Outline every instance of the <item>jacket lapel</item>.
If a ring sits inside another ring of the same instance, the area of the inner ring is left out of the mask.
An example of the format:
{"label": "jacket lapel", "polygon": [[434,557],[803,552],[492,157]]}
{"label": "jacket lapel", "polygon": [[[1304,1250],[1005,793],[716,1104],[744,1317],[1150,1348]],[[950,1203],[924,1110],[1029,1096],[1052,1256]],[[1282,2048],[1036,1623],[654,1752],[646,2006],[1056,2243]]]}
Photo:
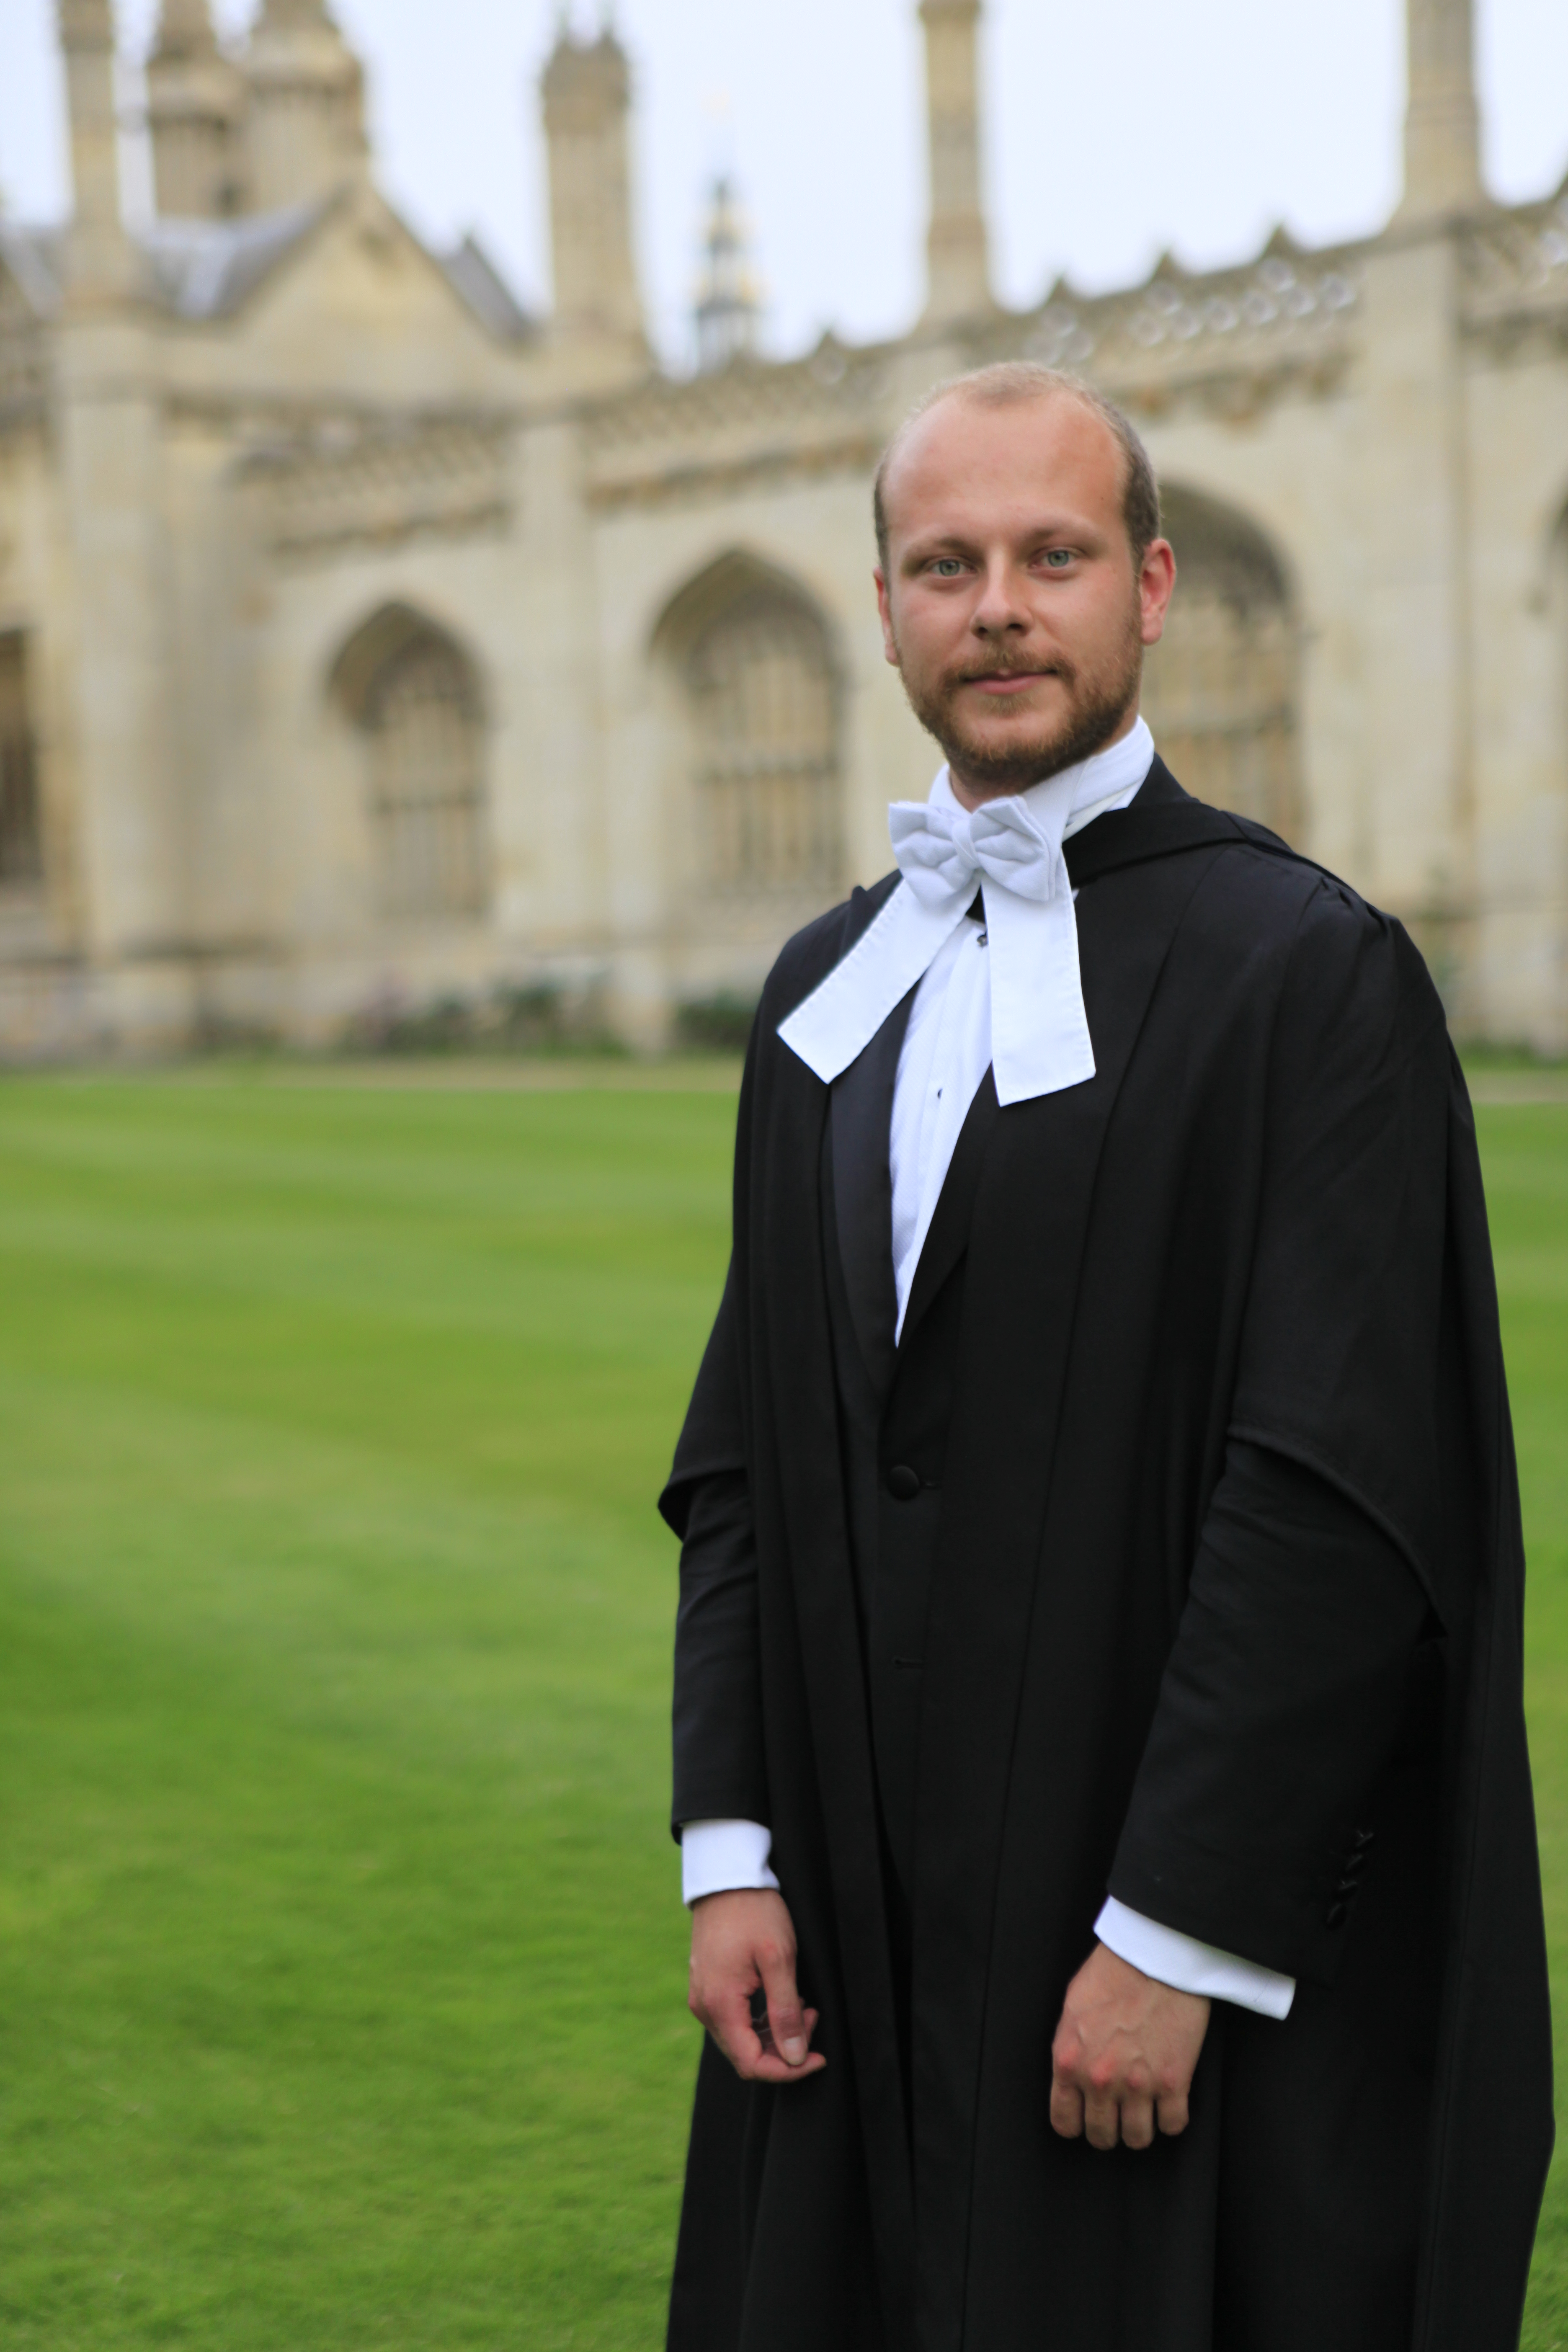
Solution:
{"label": "jacket lapel", "polygon": [[900,1347],[906,1344],[968,1244],[975,1203],[986,1154],[999,1112],[993,1071],[988,1067],[973,1100],[959,1136],[918,1263],[905,1314]]}
{"label": "jacket lapel", "polygon": [[911,990],[886,1020],[871,1042],[832,1086],[830,1112],[835,1222],[845,1288],[857,1342],[879,1398],[886,1394],[893,1373],[896,1293],[892,1269],[889,1132],[897,1069],[915,992]]}

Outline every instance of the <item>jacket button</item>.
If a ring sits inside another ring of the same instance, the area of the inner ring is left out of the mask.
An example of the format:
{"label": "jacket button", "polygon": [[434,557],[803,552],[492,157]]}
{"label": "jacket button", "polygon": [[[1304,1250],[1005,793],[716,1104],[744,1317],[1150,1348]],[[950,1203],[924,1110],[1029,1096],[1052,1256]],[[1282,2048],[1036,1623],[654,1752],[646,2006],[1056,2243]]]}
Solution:
{"label": "jacket button", "polygon": [[895,1465],[889,1469],[887,1478],[888,1490],[894,1498],[902,1501],[913,1500],[921,1490],[921,1480],[915,1470],[906,1465]]}
{"label": "jacket button", "polygon": [[1330,1929],[1335,1929],[1342,1925],[1348,1914],[1348,1904],[1342,1899],[1337,1899],[1331,1904],[1325,1916],[1325,1923]]}

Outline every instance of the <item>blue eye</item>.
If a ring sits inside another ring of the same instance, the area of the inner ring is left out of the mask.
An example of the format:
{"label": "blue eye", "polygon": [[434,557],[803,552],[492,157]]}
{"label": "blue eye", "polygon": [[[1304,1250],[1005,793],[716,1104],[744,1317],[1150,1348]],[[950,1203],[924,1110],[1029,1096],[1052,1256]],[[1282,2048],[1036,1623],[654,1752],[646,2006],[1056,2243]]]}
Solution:
{"label": "blue eye", "polygon": [[1064,549],[1052,549],[1047,552],[1045,561],[1047,567],[1060,570],[1065,568],[1072,562],[1074,551]]}
{"label": "blue eye", "polygon": [[952,558],[937,559],[934,568],[940,576],[948,577],[956,576],[963,567],[959,560]]}

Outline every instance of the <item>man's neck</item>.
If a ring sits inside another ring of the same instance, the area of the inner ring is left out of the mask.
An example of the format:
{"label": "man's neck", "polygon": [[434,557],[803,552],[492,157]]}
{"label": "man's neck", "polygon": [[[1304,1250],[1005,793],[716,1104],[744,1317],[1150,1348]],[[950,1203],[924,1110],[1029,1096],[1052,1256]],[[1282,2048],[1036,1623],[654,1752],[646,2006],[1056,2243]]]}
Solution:
{"label": "man's neck", "polygon": [[970,814],[990,801],[1017,796],[1072,769],[1083,768],[1123,740],[1134,730],[1141,714],[1136,700],[1110,731],[1088,752],[1079,752],[1074,759],[1044,767],[1023,780],[1004,782],[966,772],[949,757],[948,779],[956,800]]}

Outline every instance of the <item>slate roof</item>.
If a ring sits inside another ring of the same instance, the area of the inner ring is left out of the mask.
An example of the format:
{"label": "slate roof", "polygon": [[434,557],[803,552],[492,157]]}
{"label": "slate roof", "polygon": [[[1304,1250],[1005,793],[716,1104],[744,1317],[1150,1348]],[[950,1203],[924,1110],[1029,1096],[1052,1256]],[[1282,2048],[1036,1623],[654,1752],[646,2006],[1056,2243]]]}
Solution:
{"label": "slate roof", "polygon": [[137,238],[149,264],[153,295],[174,315],[193,321],[232,316],[284,257],[307,236],[330,207],[330,199],[300,205],[269,214],[217,220],[159,220]]}
{"label": "slate roof", "polygon": [[[146,263],[148,291],[160,307],[178,318],[196,322],[230,317],[331,209],[335,199],[329,197],[271,213],[227,219],[160,219],[134,237]],[[471,235],[449,253],[431,256],[454,292],[483,327],[500,341],[525,341],[538,333],[538,323],[521,306]],[[47,319],[58,308],[63,286],[66,233],[62,226],[30,227],[0,221],[0,255],[37,318]]]}
{"label": "slate roof", "polygon": [[500,340],[530,340],[539,333],[539,322],[523,310],[471,234],[454,249],[435,257],[449,283],[487,329]]}

